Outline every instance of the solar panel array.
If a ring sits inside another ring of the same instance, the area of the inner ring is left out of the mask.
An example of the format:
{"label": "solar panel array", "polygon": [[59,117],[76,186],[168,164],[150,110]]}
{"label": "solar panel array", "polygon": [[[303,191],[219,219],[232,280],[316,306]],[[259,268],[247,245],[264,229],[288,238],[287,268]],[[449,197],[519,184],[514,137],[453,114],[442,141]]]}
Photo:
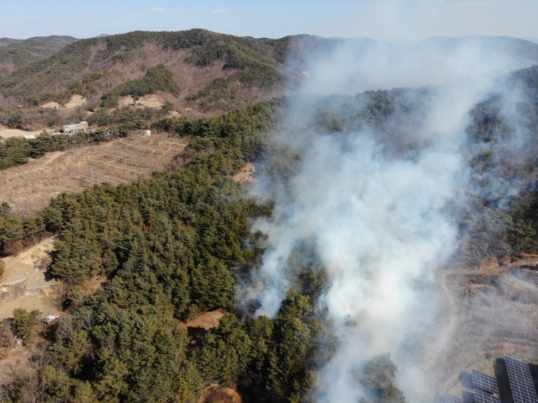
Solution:
{"label": "solar panel array", "polygon": [[475,390],[477,391],[473,391],[472,395],[473,397],[474,403],[501,403],[500,399],[496,396],[481,390]]}
{"label": "solar panel array", "polygon": [[473,389],[481,390],[489,393],[498,395],[499,391],[496,379],[490,376],[481,373],[474,370],[471,374],[471,381]]}
{"label": "solar panel array", "polygon": [[505,357],[503,359],[506,365],[509,381],[514,403],[538,403],[538,397],[530,370],[529,366],[526,364],[511,358]]}

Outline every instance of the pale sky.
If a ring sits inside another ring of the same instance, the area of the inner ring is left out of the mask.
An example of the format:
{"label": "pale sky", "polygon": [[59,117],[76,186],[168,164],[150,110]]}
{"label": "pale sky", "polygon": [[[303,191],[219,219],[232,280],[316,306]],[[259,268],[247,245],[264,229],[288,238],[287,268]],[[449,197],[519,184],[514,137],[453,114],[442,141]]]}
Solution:
{"label": "pale sky", "polygon": [[0,0],[0,37],[24,37],[55,34],[64,34],[79,37],[86,37],[139,30],[180,30],[198,27],[231,34],[273,37],[302,33],[346,37],[368,37],[382,39],[417,39],[435,36],[500,35],[538,39],[538,0],[324,0],[114,0]]}

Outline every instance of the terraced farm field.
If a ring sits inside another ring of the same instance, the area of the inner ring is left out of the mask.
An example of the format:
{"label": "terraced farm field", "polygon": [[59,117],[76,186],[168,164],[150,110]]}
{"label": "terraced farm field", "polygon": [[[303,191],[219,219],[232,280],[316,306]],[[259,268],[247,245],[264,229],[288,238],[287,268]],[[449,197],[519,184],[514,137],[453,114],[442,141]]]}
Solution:
{"label": "terraced farm field", "polygon": [[64,192],[78,192],[100,183],[120,184],[129,182],[148,176],[152,173],[166,168],[176,156],[182,153],[188,143],[186,140],[162,135],[154,135],[150,137],[134,136],[97,145],[87,146],[66,151],[50,153],[43,157],[20,166],[0,171],[0,201],[8,202],[16,213],[29,214],[46,207],[51,199]]}

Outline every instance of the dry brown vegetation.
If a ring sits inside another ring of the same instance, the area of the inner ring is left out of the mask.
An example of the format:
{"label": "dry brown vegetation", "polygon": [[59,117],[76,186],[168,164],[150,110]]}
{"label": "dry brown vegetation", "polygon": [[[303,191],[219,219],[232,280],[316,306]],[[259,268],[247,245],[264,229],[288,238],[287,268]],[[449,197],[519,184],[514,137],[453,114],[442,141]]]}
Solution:
{"label": "dry brown vegetation", "polygon": [[0,200],[8,202],[16,213],[27,214],[38,211],[47,206],[51,199],[64,192],[79,192],[99,183],[121,184],[133,181],[165,168],[184,150],[187,144],[187,140],[161,135],[149,137],[134,136],[97,145],[87,146],[66,151],[50,153],[43,157],[22,166],[11,168],[0,172]]}
{"label": "dry brown vegetation", "polygon": [[106,277],[99,275],[91,278],[83,282],[80,286],[80,291],[82,296],[90,296],[95,294],[101,287],[106,281]]}
{"label": "dry brown vegetation", "polygon": [[254,181],[254,177],[256,169],[255,168],[254,164],[250,163],[248,163],[243,166],[239,172],[232,177],[233,182],[244,184],[242,183],[250,183]]}
{"label": "dry brown vegetation", "polygon": [[[89,96],[88,101],[98,102],[100,97],[125,82],[142,78],[148,69],[162,64],[172,73],[180,91],[179,95],[162,94],[167,102],[171,103],[176,110],[183,114],[192,114],[188,112],[207,112],[208,106],[194,102],[199,93],[216,80],[223,80],[229,78],[235,71],[231,69],[223,69],[224,63],[219,62],[206,66],[196,66],[186,61],[189,56],[189,52],[184,50],[167,50],[149,42],[139,49],[132,51],[125,59],[119,58],[108,60],[104,62],[99,60],[100,53],[103,49],[103,43],[97,42],[90,50],[91,55],[86,66],[79,70],[71,71],[71,82],[85,82],[84,95]],[[43,86],[39,89],[40,93],[53,95],[41,104],[50,108],[61,109],[64,102],[68,104],[69,99],[73,94],[66,93],[70,96],[61,103],[59,98],[64,97],[67,89],[62,88],[61,93],[55,94],[58,87],[67,86],[67,82],[57,83],[64,80],[56,77],[52,77],[43,81]],[[233,95],[235,106],[267,99],[276,94],[237,84],[228,95]],[[217,112],[229,108],[231,99],[227,96],[219,105],[210,105],[211,112]],[[93,73],[97,68],[99,75]]]}
{"label": "dry brown vegetation", "polygon": [[24,374],[32,373],[30,361],[31,355],[31,351],[25,347],[19,344],[5,350],[4,355],[0,359],[0,386],[10,383],[17,376]]}
{"label": "dry brown vegetation", "polygon": [[123,35],[79,41],[39,64],[34,64],[18,70],[0,81],[0,113],[8,115],[16,110],[24,114],[25,125],[31,127],[45,124],[51,112],[67,120],[86,111],[94,111],[101,106],[107,109],[121,108],[122,103],[108,97],[123,86],[141,80],[150,69],[161,66],[169,72],[177,90],[157,89],[150,94],[154,98],[138,101],[139,96],[149,94],[121,93],[124,97],[132,94],[134,106],[156,108],[166,105],[183,116],[202,116],[215,114],[273,98],[283,91],[279,84],[283,59],[282,54],[287,45],[288,40],[276,40],[272,41],[233,37],[199,30],[174,33],[151,33],[137,32]]}
{"label": "dry brown vegetation", "polygon": [[242,399],[235,389],[222,387],[218,385],[211,385],[203,390],[200,400],[199,398],[199,403],[241,403]]}
{"label": "dry brown vegetation", "polygon": [[196,329],[210,330],[218,327],[221,319],[225,316],[226,312],[220,309],[213,311],[207,312],[200,314],[189,320],[185,322],[182,322],[182,326],[187,328]]}

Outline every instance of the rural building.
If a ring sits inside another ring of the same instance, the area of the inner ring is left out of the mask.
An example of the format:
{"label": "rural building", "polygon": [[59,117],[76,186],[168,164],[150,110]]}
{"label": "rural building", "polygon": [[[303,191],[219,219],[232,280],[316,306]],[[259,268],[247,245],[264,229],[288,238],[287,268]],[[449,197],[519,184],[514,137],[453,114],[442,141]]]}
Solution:
{"label": "rural building", "polygon": [[63,128],[63,133],[67,135],[72,135],[81,133],[85,133],[89,130],[89,125],[87,121],[83,121],[79,123],[64,125]]}
{"label": "rural building", "polygon": [[143,130],[137,130],[133,132],[131,132],[135,135],[145,137],[151,137],[152,135],[152,130],[145,129]]}
{"label": "rural building", "polygon": [[462,372],[460,379],[463,386],[466,390],[462,397],[448,396],[441,397],[438,401],[440,403],[538,403],[538,366],[525,363],[510,357],[504,357],[496,360],[495,365],[495,378],[475,371],[471,372]]}

